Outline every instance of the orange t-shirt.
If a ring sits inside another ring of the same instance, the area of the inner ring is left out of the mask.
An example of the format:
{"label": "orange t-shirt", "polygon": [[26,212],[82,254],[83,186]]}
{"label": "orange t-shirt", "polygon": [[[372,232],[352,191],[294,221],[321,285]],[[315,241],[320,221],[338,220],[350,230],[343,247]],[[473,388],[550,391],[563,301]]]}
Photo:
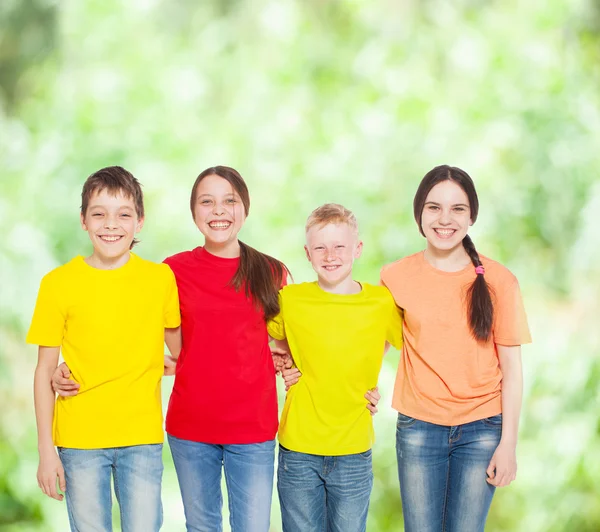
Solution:
{"label": "orange t-shirt", "polygon": [[390,290],[397,304],[404,312],[404,343],[395,384],[392,406],[405,415],[436,424],[454,426],[501,414],[501,389],[502,373],[500,369],[496,344],[512,346],[530,343],[531,339],[517,279],[508,269],[493,260],[480,256],[485,272],[485,281],[491,286],[494,305],[494,321],[491,341],[485,344],[479,343],[472,336],[467,322],[466,292],[476,275],[472,264],[458,272],[446,272],[436,269],[427,262],[422,251],[383,267],[380,281]]}

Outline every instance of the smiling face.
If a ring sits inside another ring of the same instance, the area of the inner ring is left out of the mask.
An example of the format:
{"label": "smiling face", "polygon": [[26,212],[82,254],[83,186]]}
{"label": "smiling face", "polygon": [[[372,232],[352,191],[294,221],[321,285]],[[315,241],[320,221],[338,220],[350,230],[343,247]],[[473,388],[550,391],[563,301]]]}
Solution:
{"label": "smiling face", "polygon": [[462,245],[462,241],[472,223],[469,201],[466,193],[457,183],[451,180],[446,180],[439,183],[432,188],[426,197],[421,217],[421,227],[429,246],[433,247],[435,250],[449,252]]}
{"label": "smiling face", "polygon": [[346,223],[328,223],[323,226],[315,225],[309,228],[306,234],[306,244],[305,249],[307,257],[318,276],[320,284],[330,287],[335,287],[346,281],[351,281],[352,268],[354,260],[360,257],[362,250],[362,245],[355,230]]}
{"label": "smiling face", "polygon": [[193,209],[194,222],[205,238],[205,246],[209,252],[216,252],[220,254],[234,248],[239,249],[237,236],[246,218],[245,209],[240,196],[229,181],[217,175],[212,174],[201,179],[196,188]]}
{"label": "smiling face", "polygon": [[138,217],[133,199],[121,192],[114,194],[105,189],[91,195],[85,214],[81,214],[81,224],[83,229],[87,231],[94,248],[94,252],[88,261],[92,266],[100,268],[116,268],[126,263],[129,258],[129,253],[134,237],[141,229],[143,225],[143,218]]}

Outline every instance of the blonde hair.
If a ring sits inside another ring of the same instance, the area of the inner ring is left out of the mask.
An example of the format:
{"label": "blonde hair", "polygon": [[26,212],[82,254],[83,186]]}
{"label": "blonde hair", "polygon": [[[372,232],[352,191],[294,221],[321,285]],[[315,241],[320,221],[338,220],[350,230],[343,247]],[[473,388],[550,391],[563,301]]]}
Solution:
{"label": "blonde hair", "polygon": [[307,220],[305,228],[307,233],[311,227],[316,226],[322,227],[330,223],[337,224],[345,223],[352,229],[355,234],[358,234],[358,225],[356,217],[352,211],[339,204],[333,203],[327,203],[315,209],[310,215]]}

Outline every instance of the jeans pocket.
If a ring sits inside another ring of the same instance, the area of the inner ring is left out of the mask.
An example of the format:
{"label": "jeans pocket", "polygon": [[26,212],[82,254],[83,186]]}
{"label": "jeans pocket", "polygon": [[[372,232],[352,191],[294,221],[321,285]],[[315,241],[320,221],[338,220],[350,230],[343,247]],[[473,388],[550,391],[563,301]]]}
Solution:
{"label": "jeans pocket", "polygon": [[413,425],[417,420],[417,419],[413,417],[407,416],[401,413],[398,414],[397,425],[397,429],[407,428]]}
{"label": "jeans pocket", "polygon": [[487,425],[493,427],[497,428],[501,428],[502,426],[502,415],[500,412],[500,414],[486,418],[482,419],[482,422]]}
{"label": "jeans pocket", "polygon": [[372,449],[370,449],[362,453],[359,453],[359,456],[364,459],[367,460],[371,460],[372,456]]}

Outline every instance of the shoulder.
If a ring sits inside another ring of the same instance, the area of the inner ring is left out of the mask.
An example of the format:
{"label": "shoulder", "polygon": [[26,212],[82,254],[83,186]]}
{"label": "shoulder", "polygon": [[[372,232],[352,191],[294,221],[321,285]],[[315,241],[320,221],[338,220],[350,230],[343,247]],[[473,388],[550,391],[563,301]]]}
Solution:
{"label": "shoulder", "polygon": [[287,300],[296,298],[304,296],[314,291],[315,282],[304,282],[302,283],[294,284],[290,284],[283,287],[279,292],[281,298]]}
{"label": "shoulder", "polygon": [[170,264],[175,264],[179,263],[186,262],[192,259],[194,251],[190,250],[188,251],[184,251],[170,256],[164,259],[163,263]]}
{"label": "shoulder", "polygon": [[381,309],[396,308],[396,303],[392,294],[386,286],[378,285],[372,285],[368,283],[361,283],[365,292],[365,300],[370,304],[374,304]]}
{"label": "shoulder", "polygon": [[485,269],[485,277],[486,281],[496,288],[502,288],[513,285],[518,283],[517,279],[513,273],[506,267],[500,263],[483,255],[480,254],[480,259]]}
{"label": "shoulder", "polygon": [[423,256],[423,252],[421,251],[383,266],[381,270],[381,277],[383,281],[399,277],[406,278],[414,275],[422,271]]}
{"label": "shoulder", "polygon": [[135,267],[151,275],[162,276],[166,276],[170,277],[172,275],[172,271],[166,263],[158,263],[145,259],[135,255]]}
{"label": "shoulder", "polygon": [[73,278],[79,275],[82,270],[81,265],[83,258],[79,256],[77,256],[67,263],[52,270],[45,275],[42,279],[42,284],[49,286],[72,282]]}

